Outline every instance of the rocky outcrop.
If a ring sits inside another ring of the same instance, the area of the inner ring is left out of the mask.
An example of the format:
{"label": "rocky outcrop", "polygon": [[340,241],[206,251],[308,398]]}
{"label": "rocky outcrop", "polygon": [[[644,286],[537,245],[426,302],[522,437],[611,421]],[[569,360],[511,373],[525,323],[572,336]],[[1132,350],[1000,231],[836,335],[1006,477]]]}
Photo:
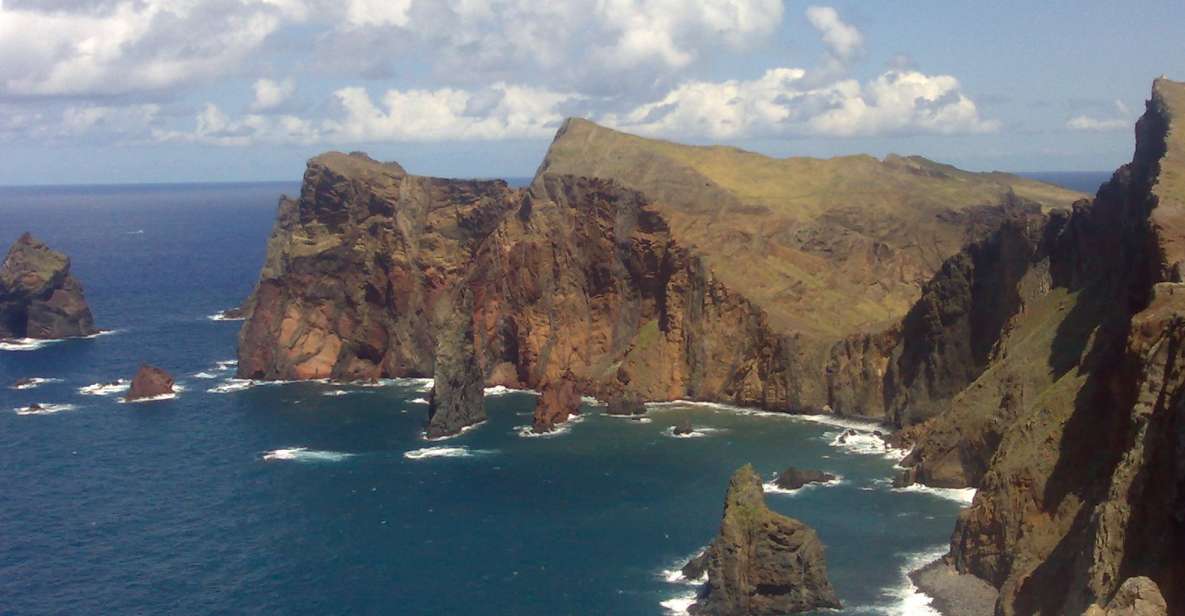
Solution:
{"label": "rocky outcrop", "polygon": [[669,227],[644,196],[606,180],[543,175],[525,192],[512,191],[500,182],[469,182],[411,177],[394,165],[375,162],[361,155],[328,154],[310,161],[300,199],[283,201],[265,265],[240,336],[239,377],[261,379],[358,379],[432,375],[437,334],[428,319],[436,304],[460,283],[473,291],[476,351],[486,384],[536,389],[568,377],[580,392],[608,400],[707,399],[788,411],[804,408],[798,377],[808,372],[796,338],[773,333],[763,311],[716,280],[698,257],[673,238]]}
{"label": "rocky outcrop", "polygon": [[26,232],[11,247],[0,269],[0,339],[11,338],[55,339],[86,336],[98,333],[80,283],[70,273],[70,259],[63,254],[52,250]]}
{"label": "rocky outcrop", "polygon": [[1147,577],[1134,577],[1126,580],[1104,608],[1094,604],[1085,612],[1083,616],[1164,616],[1168,614],[1167,605],[1157,585]]}
{"label": "rocky outcrop", "polygon": [[761,477],[748,465],[734,473],[729,485],[719,534],[703,554],[692,561],[684,571],[690,575],[706,571],[707,582],[689,612],[696,615],[736,616],[788,614],[823,608],[841,608],[840,603],[827,577],[823,546],[813,529],[799,521],[770,511],[765,505]]}
{"label": "rocky outcrop", "polygon": [[642,415],[646,413],[646,408],[643,400],[640,395],[630,392],[622,392],[611,397],[606,404],[606,408],[605,412],[610,415],[625,416],[631,416]]}
{"label": "rocky outcrop", "polygon": [[174,380],[172,376],[162,369],[148,364],[142,364],[132,380],[131,384],[125,399],[130,402],[140,400],[149,399],[172,394],[174,393]]}
{"label": "rocky outcrop", "polygon": [[532,431],[537,434],[541,434],[553,431],[559,425],[567,421],[572,416],[580,413],[581,396],[577,384],[569,374],[548,382],[543,386],[535,406],[532,425]]}
{"label": "rocky outcrop", "polygon": [[[962,372],[969,383],[960,389],[957,378],[934,379],[950,361],[925,359],[918,364],[929,385],[905,387],[912,397],[939,402],[946,410],[897,437],[915,444],[909,463],[917,480],[934,485],[973,485],[979,488],[973,504],[959,516],[948,558],[960,572],[977,575],[1000,590],[996,614],[1079,614],[1134,605],[1133,596],[1154,596],[1121,587],[1121,581],[1144,577],[1161,590],[1168,614],[1185,614],[1185,429],[1185,292],[1181,263],[1185,261],[1185,142],[1179,123],[1185,115],[1185,85],[1158,79],[1146,112],[1136,126],[1137,146],[1132,162],[1118,170],[1093,201],[1077,203],[1071,212],[1053,213],[1038,232],[1012,233],[1023,259],[987,261],[972,268],[976,277],[985,275],[1008,284],[996,287],[999,298],[986,321],[994,339],[977,343],[963,334],[962,317],[942,321],[943,311],[925,310],[936,316],[928,348],[940,351],[914,354],[923,358],[969,358],[975,370]],[[906,325],[902,338],[914,342]]]}
{"label": "rocky outcrop", "polygon": [[439,438],[459,433],[464,428],[485,420],[484,399],[484,381],[474,348],[473,309],[472,293],[465,284],[456,288],[456,297],[451,301],[441,302],[436,306],[440,314],[434,322],[437,342],[433,386],[429,400],[428,420],[425,432],[427,438]]}
{"label": "rocky outcrop", "polygon": [[786,490],[796,490],[808,484],[815,483],[825,483],[833,481],[837,478],[833,475],[819,470],[807,469],[799,469],[795,467],[788,467],[775,478],[774,483],[777,487]]}

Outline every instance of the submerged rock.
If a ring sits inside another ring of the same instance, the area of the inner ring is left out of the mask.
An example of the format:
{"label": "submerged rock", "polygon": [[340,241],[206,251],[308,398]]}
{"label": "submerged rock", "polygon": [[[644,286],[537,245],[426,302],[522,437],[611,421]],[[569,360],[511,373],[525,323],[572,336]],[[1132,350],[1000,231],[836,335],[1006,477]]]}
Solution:
{"label": "submerged rock", "polygon": [[819,470],[805,469],[800,469],[793,467],[789,467],[777,476],[774,482],[778,487],[787,490],[795,490],[811,483],[826,483],[837,479],[834,475]]}
{"label": "submerged rock", "polygon": [[486,417],[484,406],[484,383],[479,363],[474,351],[473,332],[473,307],[472,294],[468,287],[461,286],[457,295],[451,303],[438,305],[443,312],[437,319],[437,341],[433,388],[429,398],[428,422],[425,433],[428,438],[438,438],[455,434],[465,427],[484,421]]}
{"label": "submerged rock", "polygon": [[532,431],[538,434],[554,431],[555,426],[568,420],[571,415],[579,414],[581,396],[575,382],[566,376],[544,386],[535,407]]}
{"label": "submerged rock", "polygon": [[688,609],[692,615],[747,616],[795,613],[820,608],[841,608],[840,603],[827,577],[823,545],[812,528],[797,520],[771,511],[765,505],[761,478],[749,464],[735,472],[729,485],[719,534],[705,552],[688,563],[684,570],[686,576],[707,570],[708,581],[696,602]]}
{"label": "submerged rock", "polygon": [[80,283],[70,273],[70,259],[63,254],[52,250],[26,232],[12,246],[0,269],[0,339],[13,338],[55,339],[86,336],[98,333]]}
{"label": "submerged rock", "polygon": [[146,364],[142,364],[133,379],[125,399],[128,401],[132,401],[156,397],[174,393],[174,380],[172,376],[162,369]]}
{"label": "submerged rock", "polygon": [[30,388],[36,385],[37,381],[31,378],[21,378],[12,383],[10,386],[11,389],[25,389]]}
{"label": "submerged rock", "polygon": [[689,417],[682,417],[679,421],[673,428],[673,434],[677,436],[684,436],[692,434],[694,431],[694,427]]}

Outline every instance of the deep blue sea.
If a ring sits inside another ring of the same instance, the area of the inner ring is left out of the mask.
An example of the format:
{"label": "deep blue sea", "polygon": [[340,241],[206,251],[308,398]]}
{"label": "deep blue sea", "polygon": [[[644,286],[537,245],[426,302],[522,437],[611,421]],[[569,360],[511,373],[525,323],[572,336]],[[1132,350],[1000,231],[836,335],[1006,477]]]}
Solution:
{"label": "deep blue sea", "polygon": [[[208,318],[246,298],[259,272],[279,193],[298,191],[296,183],[32,188],[0,188],[0,241],[6,246],[27,230],[70,256],[99,325],[113,333],[0,354],[0,614],[402,614],[631,615],[670,613],[695,587],[664,576],[711,540],[718,525],[727,477],[748,462],[767,476],[789,465],[827,470],[843,477],[837,484],[766,496],[771,507],[813,525],[825,543],[830,576],[849,614],[925,614],[925,598],[912,593],[903,572],[943,551],[965,492],[890,489],[894,462],[863,438],[837,443],[842,427],[808,419],[677,404],[654,407],[643,422],[605,417],[594,404],[566,433],[540,438],[520,437],[519,428],[530,423],[533,396],[514,392],[487,396],[490,421],[452,440],[428,443],[419,436],[426,413],[424,383],[405,379],[370,388],[308,383],[244,387],[230,380],[239,323]],[[142,361],[173,372],[183,389],[175,399],[122,405],[116,393],[87,387],[131,376]],[[698,428],[695,438],[673,438],[669,429],[686,414]],[[7,385],[23,376],[53,380],[19,392]],[[57,412],[25,415],[16,410],[35,402]]]}

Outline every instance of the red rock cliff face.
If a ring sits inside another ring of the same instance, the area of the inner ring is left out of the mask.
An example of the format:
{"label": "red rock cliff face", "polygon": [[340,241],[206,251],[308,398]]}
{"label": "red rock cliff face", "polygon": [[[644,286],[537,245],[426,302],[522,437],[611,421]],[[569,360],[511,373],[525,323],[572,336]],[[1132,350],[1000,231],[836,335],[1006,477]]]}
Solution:
{"label": "red rock cliff face", "polygon": [[396,165],[378,163],[360,155],[327,154],[310,161],[300,199],[283,201],[264,267],[240,337],[239,377],[260,379],[363,378],[432,375],[435,338],[427,315],[446,289],[467,280],[474,294],[475,345],[488,384],[536,388],[567,375],[585,392],[609,398],[625,391],[653,400],[692,398],[732,402],[783,410],[799,409],[797,380],[803,360],[794,353],[795,339],[771,333],[764,312],[717,281],[701,260],[679,244],[643,196],[606,180],[543,175],[525,192],[512,191],[500,182],[462,182],[409,176]]}
{"label": "red rock cliff face", "polygon": [[[980,489],[972,506],[962,513],[952,538],[950,560],[962,571],[975,574],[1000,588],[997,614],[1081,614],[1089,608],[1114,603],[1125,580],[1145,576],[1161,588],[1169,614],[1185,614],[1185,370],[1185,288],[1181,274],[1185,228],[1185,140],[1178,125],[1185,110],[1185,85],[1159,80],[1138,127],[1134,161],[1120,169],[1092,202],[1077,203],[1072,213],[1054,215],[1046,224],[1017,287],[1019,301],[999,304],[1002,326],[982,369],[966,387],[951,396],[948,410],[906,433],[917,441],[911,459],[920,480],[939,485],[975,485]],[[935,349],[960,337],[960,326],[934,328]]]}

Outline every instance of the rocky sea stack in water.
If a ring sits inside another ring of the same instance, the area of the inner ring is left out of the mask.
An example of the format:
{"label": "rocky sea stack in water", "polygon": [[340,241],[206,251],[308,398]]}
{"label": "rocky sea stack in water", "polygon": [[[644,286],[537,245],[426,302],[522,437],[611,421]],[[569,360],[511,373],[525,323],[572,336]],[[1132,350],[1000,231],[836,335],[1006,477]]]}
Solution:
{"label": "rocky sea stack in water", "polygon": [[450,301],[438,303],[440,313],[435,320],[437,344],[433,386],[429,401],[429,416],[425,434],[427,438],[439,438],[456,434],[466,427],[485,420],[484,399],[484,381],[474,349],[473,336],[473,309],[472,294],[467,286],[462,285],[456,288],[456,296]]}
{"label": "rocky sea stack in water", "polygon": [[765,506],[761,477],[748,465],[738,470],[730,480],[719,534],[703,554],[690,562],[684,570],[685,575],[696,578],[704,571],[707,575],[707,583],[689,612],[694,615],[715,616],[733,616],[780,615],[824,608],[841,608],[840,603],[828,579],[823,546],[813,529],[799,521],[773,512]]}
{"label": "rocky sea stack in water", "polygon": [[829,483],[837,478],[833,475],[819,470],[807,469],[800,469],[793,467],[789,467],[780,473],[774,481],[774,484],[779,488],[786,490],[797,490],[808,484],[817,483]]}
{"label": "rocky sea stack in water", "polygon": [[175,393],[174,388],[174,378],[162,369],[146,364],[142,364],[133,379],[125,399],[129,402],[154,398]]}
{"label": "rocky sea stack in water", "polygon": [[86,336],[98,333],[90,310],[85,300],[81,284],[70,273],[70,259],[63,254],[52,250],[26,232],[13,244],[0,268],[0,339],[55,339]]}
{"label": "rocky sea stack in water", "polygon": [[532,428],[533,433],[540,434],[550,432],[573,416],[580,412],[581,397],[577,385],[568,373],[565,376],[545,384],[535,406]]}

